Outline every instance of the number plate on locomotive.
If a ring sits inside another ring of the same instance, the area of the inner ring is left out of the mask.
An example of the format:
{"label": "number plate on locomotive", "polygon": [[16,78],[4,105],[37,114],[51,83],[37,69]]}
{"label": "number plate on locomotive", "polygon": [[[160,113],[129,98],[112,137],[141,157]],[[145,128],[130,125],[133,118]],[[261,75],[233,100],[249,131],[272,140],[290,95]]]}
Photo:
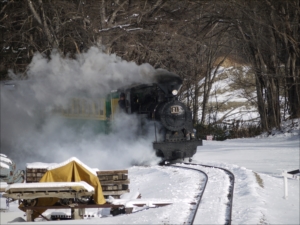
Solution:
{"label": "number plate on locomotive", "polygon": [[182,107],[178,105],[175,105],[170,107],[171,109],[171,113],[174,114],[179,114],[183,111]]}

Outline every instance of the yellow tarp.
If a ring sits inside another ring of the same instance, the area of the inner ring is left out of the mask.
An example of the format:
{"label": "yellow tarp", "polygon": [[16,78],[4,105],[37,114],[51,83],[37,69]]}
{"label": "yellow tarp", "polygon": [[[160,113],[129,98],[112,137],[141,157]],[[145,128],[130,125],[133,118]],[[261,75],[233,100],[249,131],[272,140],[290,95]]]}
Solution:
{"label": "yellow tarp", "polygon": [[[74,160],[63,166],[47,171],[41,179],[40,182],[75,182],[84,181],[90,185],[94,187],[95,191],[93,198],[96,204],[103,204],[106,202],[102,192],[101,184],[97,176],[92,173]],[[56,203],[58,199],[54,198],[39,198],[36,206],[51,206]],[[33,213],[33,218],[39,217],[38,216],[45,211],[43,210],[35,210],[39,213]]]}

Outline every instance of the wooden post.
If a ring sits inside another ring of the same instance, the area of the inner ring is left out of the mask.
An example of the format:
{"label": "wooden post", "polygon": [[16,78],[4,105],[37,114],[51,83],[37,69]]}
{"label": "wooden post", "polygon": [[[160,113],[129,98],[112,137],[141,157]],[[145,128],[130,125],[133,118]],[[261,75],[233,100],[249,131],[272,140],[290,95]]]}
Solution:
{"label": "wooden post", "polygon": [[71,208],[71,219],[74,220],[75,218],[75,209],[73,208]]}
{"label": "wooden post", "polygon": [[33,221],[32,216],[33,210],[29,209],[27,209],[26,212],[26,216],[27,222],[32,222]]}
{"label": "wooden post", "polygon": [[131,214],[133,210],[133,207],[128,207],[130,208],[125,208],[125,213],[127,214]]}
{"label": "wooden post", "polygon": [[71,218],[74,220],[84,219],[85,209],[86,208],[79,208],[73,209],[75,208],[71,208]]}

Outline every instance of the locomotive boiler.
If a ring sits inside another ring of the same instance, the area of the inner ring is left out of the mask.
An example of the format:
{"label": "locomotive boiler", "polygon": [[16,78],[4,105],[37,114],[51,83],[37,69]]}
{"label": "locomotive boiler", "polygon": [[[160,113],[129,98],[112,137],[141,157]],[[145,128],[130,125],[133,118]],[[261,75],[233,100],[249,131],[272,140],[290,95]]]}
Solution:
{"label": "locomotive boiler", "polygon": [[144,124],[148,123],[144,121],[152,121],[155,128],[155,140],[153,143],[153,148],[156,152],[156,155],[166,161],[188,158],[191,162],[191,158],[196,152],[197,146],[202,146],[202,140],[196,138],[193,130],[192,117],[192,113],[188,107],[184,103],[179,101],[177,95],[182,85],[182,79],[177,75],[164,70],[159,70],[155,75],[155,82],[150,84],[136,84],[118,89],[118,92],[120,96],[119,105],[127,114],[137,114],[143,123]]}

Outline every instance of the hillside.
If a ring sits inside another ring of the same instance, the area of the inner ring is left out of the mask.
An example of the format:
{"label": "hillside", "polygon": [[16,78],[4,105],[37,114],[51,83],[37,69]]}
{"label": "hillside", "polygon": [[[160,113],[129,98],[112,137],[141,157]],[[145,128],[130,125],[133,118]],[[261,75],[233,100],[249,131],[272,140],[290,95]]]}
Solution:
{"label": "hillside", "polygon": [[[208,104],[209,106],[209,113],[207,119],[208,123],[231,123],[239,120],[245,123],[250,123],[257,122],[259,115],[257,110],[257,106],[255,100],[256,96],[254,82],[251,78],[254,79],[249,67],[235,67],[232,66],[228,67],[220,67],[217,72],[217,74],[212,85],[211,93]],[[202,96],[198,97],[200,103],[202,100]],[[199,119],[201,116],[201,112],[199,112]]]}

